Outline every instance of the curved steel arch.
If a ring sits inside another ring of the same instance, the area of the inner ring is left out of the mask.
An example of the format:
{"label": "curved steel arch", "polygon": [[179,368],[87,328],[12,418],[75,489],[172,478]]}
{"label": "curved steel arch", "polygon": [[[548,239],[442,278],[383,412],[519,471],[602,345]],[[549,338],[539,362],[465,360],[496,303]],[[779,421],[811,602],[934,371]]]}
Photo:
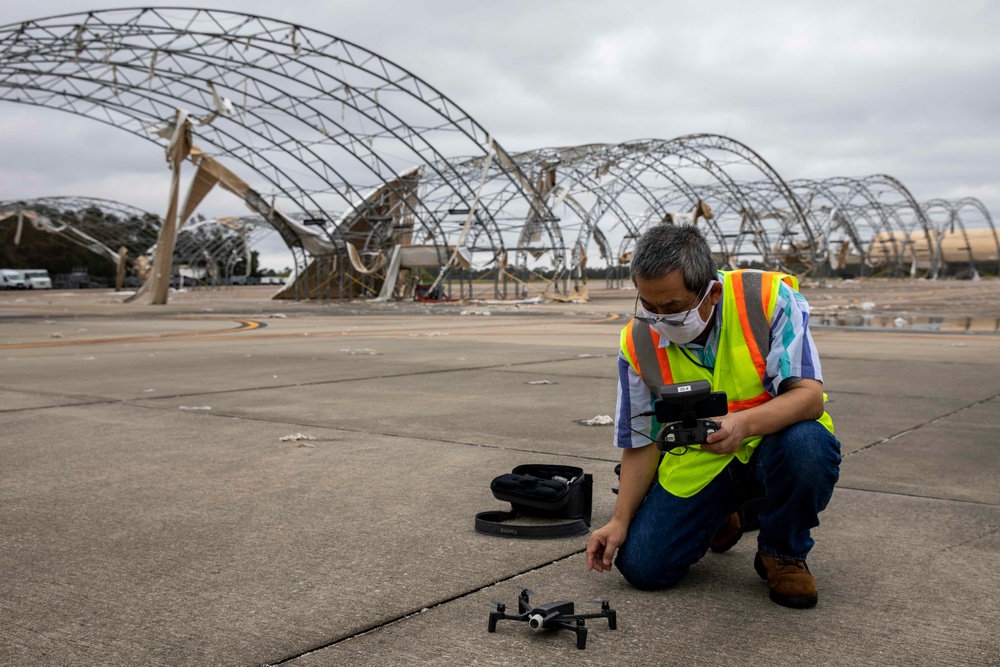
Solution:
{"label": "curved steel arch", "polygon": [[[970,228],[962,213],[963,209],[972,209],[980,215],[996,252],[994,257],[997,261],[997,271],[1000,276],[1000,240],[991,216],[983,203],[976,198],[968,197],[957,200],[937,199],[922,202],[921,207],[932,226],[943,271],[949,263],[958,261],[950,252],[945,250],[945,245],[955,234],[956,224],[964,245],[953,249],[960,252],[964,251],[972,275],[978,275],[979,260],[975,258],[974,245],[970,232],[975,228]],[[945,213],[946,218],[939,221],[935,220],[935,212]]]}
{"label": "curved steel arch", "polygon": [[[937,277],[941,269],[940,257],[937,246],[932,238],[932,226],[925,215],[921,206],[905,186],[894,177],[884,174],[875,174],[859,180],[873,193],[878,186],[886,187],[901,198],[895,202],[882,202],[884,206],[889,206],[904,233],[902,240],[902,254],[909,248],[911,263],[911,275],[916,275],[922,259],[920,249],[914,242],[914,233],[923,235],[930,256],[926,258],[927,266],[924,275],[932,278]],[[906,225],[898,212],[907,209],[911,211],[916,225]],[[876,200],[882,194],[875,192]]]}
{"label": "curved steel arch", "polygon": [[[199,129],[197,141],[213,154],[239,160],[274,189],[277,207],[332,221],[338,208],[356,208],[364,204],[363,190],[397,182],[402,172],[415,166],[432,173],[455,201],[473,201],[478,186],[449,165],[454,154],[505,155],[481,126],[444,95],[403,68],[359,46],[333,36],[285,22],[233,12],[178,8],[137,8],[52,17],[0,28],[0,99],[45,106],[95,118],[157,142],[147,126],[171,117],[179,105],[213,120]],[[446,235],[446,220],[416,199],[402,203],[429,239]],[[552,217],[541,209],[509,161],[501,170],[543,225]],[[329,223],[326,232],[335,242],[342,231]],[[290,248],[302,243],[291,233],[282,233]]]}
{"label": "curved steel arch", "polygon": [[[19,212],[33,211],[38,215],[33,225],[43,231],[59,235],[69,241],[105,258],[117,267],[123,258],[118,248],[125,247],[124,261],[132,267],[140,256],[150,255],[157,241],[157,234],[161,221],[159,216],[129,204],[107,199],[75,196],[55,196],[0,202],[0,210]],[[175,259],[189,264],[202,263],[225,267],[234,265],[239,259],[247,259],[252,245],[252,238],[263,230],[265,221],[257,215],[231,220],[205,220],[196,222],[182,229],[174,253]],[[196,231],[210,225],[215,228],[215,233],[207,236]],[[224,271],[219,277],[229,277],[231,271]]]}
{"label": "curved steel arch", "polygon": [[[890,246],[897,270],[903,271],[903,259],[895,242],[892,226],[893,218],[886,215],[876,193],[872,192],[863,179],[844,177],[835,177],[823,179],[799,179],[788,182],[800,199],[805,199],[804,209],[807,215],[815,220],[822,242],[826,244],[828,257],[832,258],[832,251],[829,247],[831,232],[838,227],[843,227],[854,245],[862,267],[870,268],[875,265],[872,255],[872,248],[878,238],[884,239],[881,244]],[[833,206],[815,206],[816,197],[827,199]],[[849,250],[842,245],[838,256]],[[859,224],[861,220],[867,224],[863,227]],[[883,247],[883,256],[887,254]]]}
{"label": "curved steel arch", "polygon": [[[625,211],[617,214],[618,221],[626,224],[626,239],[636,237],[643,226],[670,211],[667,205],[685,201],[692,207],[705,200],[724,213],[733,208],[741,217],[738,234],[746,232],[748,224],[755,229],[753,236],[762,239],[757,250],[763,261],[773,263],[772,252],[801,227],[809,240],[803,250],[815,257],[812,231],[790,189],[776,172],[756,153],[743,144],[722,135],[696,134],[669,140],[647,139],[615,145],[591,145],[559,150],[574,157],[573,168],[563,176],[578,183],[588,192],[604,192],[596,200],[580,231],[578,244],[586,242],[593,229],[600,228],[606,238],[614,232],[606,226],[605,213],[610,210]],[[715,158],[716,151],[730,155],[740,168],[764,177],[787,203],[775,244],[768,239],[768,231],[760,221],[767,217],[777,217],[773,197],[765,198],[752,183],[737,181],[731,165]],[[715,252],[729,261],[730,246],[716,216],[706,220],[715,237]],[[636,194],[644,207],[644,211],[630,212],[621,202],[625,194]],[[595,177],[609,174],[614,178],[606,184],[599,183]],[[649,178],[664,179],[666,187],[648,182]],[[693,170],[689,176],[681,170]],[[627,241],[621,252],[626,253]]]}

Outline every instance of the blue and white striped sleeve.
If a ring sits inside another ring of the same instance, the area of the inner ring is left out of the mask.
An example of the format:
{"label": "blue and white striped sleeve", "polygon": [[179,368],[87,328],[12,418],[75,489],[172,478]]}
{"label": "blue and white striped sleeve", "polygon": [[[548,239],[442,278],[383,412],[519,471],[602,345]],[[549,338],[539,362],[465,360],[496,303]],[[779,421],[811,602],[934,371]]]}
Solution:
{"label": "blue and white striped sleeve", "polygon": [[[655,436],[653,418],[649,416],[631,418],[636,414],[650,410],[653,398],[650,391],[622,354],[618,355],[618,393],[615,414],[615,426],[614,445],[619,448],[637,448],[650,444]],[[648,433],[650,438],[643,437],[640,433]],[[635,434],[630,428],[640,432]]]}
{"label": "blue and white striped sleeve", "polygon": [[803,296],[786,284],[781,283],[774,311],[771,318],[770,335],[771,348],[767,357],[764,384],[766,390],[773,396],[778,395],[782,382],[790,378],[823,380],[820,359],[809,329],[809,304]]}

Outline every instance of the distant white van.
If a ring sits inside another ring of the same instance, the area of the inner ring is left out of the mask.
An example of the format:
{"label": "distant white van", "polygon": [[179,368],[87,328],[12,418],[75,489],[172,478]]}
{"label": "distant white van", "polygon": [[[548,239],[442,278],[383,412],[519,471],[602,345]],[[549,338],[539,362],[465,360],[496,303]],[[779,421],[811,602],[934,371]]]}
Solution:
{"label": "distant white van", "polygon": [[27,283],[29,289],[52,289],[52,282],[47,270],[41,270],[25,270],[22,272]]}
{"label": "distant white van", "polygon": [[27,280],[21,271],[9,269],[0,269],[0,286],[4,289],[25,289],[29,286]]}

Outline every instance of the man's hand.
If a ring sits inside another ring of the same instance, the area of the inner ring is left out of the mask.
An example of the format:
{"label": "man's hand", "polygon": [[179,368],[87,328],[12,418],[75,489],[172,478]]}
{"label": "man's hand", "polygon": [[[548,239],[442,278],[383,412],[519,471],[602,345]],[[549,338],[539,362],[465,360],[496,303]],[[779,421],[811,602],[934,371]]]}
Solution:
{"label": "man's hand", "polygon": [[605,526],[593,532],[586,551],[588,571],[593,570],[604,572],[612,569],[613,559],[616,551],[626,540],[628,528],[622,521],[613,517]]}
{"label": "man's hand", "polygon": [[701,449],[720,455],[725,455],[735,453],[741,445],[743,440],[750,435],[742,412],[734,412],[713,419],[720,424],[720,430],[707,437],[707,443],[702,444]]}
{"label": "man's hand", "polygon": [[813,379],[802,379],[783,390],[778,396],[756,407],[714,418],[721,426],[720,430],[707,438],[708,442],[702,445],[701,449],[721,455],[735,453],[745,438],[771,434],[798,422],[817,419],[823,414],[824,399],[821,382]]}

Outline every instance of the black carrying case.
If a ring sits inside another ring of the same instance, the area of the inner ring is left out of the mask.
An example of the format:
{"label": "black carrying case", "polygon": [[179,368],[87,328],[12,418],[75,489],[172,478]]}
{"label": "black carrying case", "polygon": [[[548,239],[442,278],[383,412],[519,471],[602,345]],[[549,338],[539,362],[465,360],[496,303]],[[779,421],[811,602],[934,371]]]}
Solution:
{"label": "black carrying case", "polygon": [[[581,535],[588,532],[591,520],[593,479],[579,467],[549,464],[527,464],[518,466],[510,473],[498,476],[491,483],[491,490],[497,499],[511,503],[511,511],[490,511],[477,513],[475,521],[476,532],[512,538],[549,538]],[[551,519],[564,519],[569,520],[548,524],[509,524],[509,520],[521,515]]]}

